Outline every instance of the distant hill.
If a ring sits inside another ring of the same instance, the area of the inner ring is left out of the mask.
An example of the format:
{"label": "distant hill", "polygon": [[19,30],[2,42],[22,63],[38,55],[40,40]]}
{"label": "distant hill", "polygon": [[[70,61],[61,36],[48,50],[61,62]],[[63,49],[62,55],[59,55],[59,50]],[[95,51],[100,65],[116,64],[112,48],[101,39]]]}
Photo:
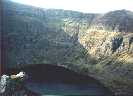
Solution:
{"label": "distant hill", "polygon": [[115,11],[109,12],[100,17],[95,23],[94,21],[95,24],[104,26],[106,28],[104,29],[111,30],[121,32],[133,32],[133,26],[132,28],[133,24],[133,12],[126,10],[119,10]]}

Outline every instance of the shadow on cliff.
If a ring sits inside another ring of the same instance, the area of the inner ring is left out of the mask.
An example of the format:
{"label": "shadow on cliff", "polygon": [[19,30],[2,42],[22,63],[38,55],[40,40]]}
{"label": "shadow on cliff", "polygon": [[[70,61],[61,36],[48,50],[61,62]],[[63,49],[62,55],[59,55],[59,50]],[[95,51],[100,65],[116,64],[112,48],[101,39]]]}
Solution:
{"label": "shadow on cliff", "polygon": [[79,65],[80,66],[87,65],[87,64],[95,62],[95,58],[93,58],[88,54],[86,49],[78,42],[79,35],[80,31],[79,26],[76,25],[72,27],[70,26],[67,27],[64,22],[63,19],[68,18],[76,18],[75,16],[71,15],[68,17],[70,15],[68,14],[64,14],[66,15],[60,14],[56,14],[56,15],[51,12],[47,11],[43,11],[43,9],[33,7],[6,1],[3,4],[3,28],[3,37],[3,47],[5,54],[4,60],[3,60],[5,67],[5,68],[12,67],[19,67],[24,66],[28,64],[53,64],[58,65],[69,66],[73,68]]}

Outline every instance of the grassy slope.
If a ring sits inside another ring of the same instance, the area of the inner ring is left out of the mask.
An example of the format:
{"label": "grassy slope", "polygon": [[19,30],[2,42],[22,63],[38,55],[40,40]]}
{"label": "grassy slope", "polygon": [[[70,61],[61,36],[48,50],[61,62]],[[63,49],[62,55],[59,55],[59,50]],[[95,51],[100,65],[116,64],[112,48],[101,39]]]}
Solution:
{"label": "grassy slope", "polygon": [[[132,42],[130,43],[131,39],[132,41],[133,34],[133,33],[124,34],[120,32],[109,32],[101,30],[87,30],[91,32],[88,32],[85,36],[80,39],[82,41],[80,41],[85,47],[92,56],[97,57],[98,63],[93,65],[89,68],[88,69],[90,73],[94,74],[94,78],[95,77],[101,80],[101,82],[102,82],[110,88],[117,94],[115,95],[120,95],[133,94],[132,91],[133,87],[131,86],[133,83],[133,48],[133,44]],[[115,41],[116,46],[119,44],[120,40],[120,38],[123,38],[122,42],[120,44],[116,49],[115,47],[115,51],[112,50],[114,49],[111,43]]]}

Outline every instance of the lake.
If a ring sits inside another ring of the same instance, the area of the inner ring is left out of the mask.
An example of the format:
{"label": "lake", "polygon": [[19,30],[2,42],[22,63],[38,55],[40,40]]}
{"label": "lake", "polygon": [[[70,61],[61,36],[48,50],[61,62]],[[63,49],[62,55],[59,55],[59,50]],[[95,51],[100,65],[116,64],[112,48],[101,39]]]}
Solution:
{"label": "lake", "polygon": [[80,74],[69,69],[63,67],[50,64],[30,64],[32,65],[25,66],[21,68],[13,69],[8,69],[8,73],[12,73],[12,75],[15,71],[17,73],[22,70],[27,73],[27,77],[25,81],[25,87],[32,92],[39,94],[39,96],[48,95],[64,96],[65,95],[69,96],[72,95],[89,96],[111,96],[112,92],[97,80],[96,79],[86,75]]}
{"label": "lake", "polygon": [[77,95],[86,96],[84,95],[89,96],[109,96],[107,92],[102,89],[104,88],[100,88],[98,85],[94,84],[88,84],[84,85],[86,84],[80,85],[73,84],[53,83],[39,83],[41,84],[37,83],[30,82],[26,84],[27,88],[32,91],[36,93],[39,93],[41,96],[46,95],[57,95],[61,96],[64,95],[62,96],[67,95]]}

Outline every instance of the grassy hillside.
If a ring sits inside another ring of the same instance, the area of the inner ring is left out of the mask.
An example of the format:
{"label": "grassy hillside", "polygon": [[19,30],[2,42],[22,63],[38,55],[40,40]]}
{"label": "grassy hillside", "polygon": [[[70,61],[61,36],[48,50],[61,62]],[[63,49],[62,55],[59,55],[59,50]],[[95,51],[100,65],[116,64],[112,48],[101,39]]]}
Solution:
{"label": "grassy hillside", "polygon": [[89,32],[84,36],[80,39],[80,43],[83,44],[84,48],[88,50],[87,52],[97,60],[96,64],[92,65],[88,67],[88,72],[95,75],[93,76],[97,78],[100,80],[106,85],[114,91],[116,95],[121,96],[125,95],[124,96],[128,94],[129,95],[133,94],[132,91],[133,87],[131,86],[133,83],[133,44],[132,39],[133,41],[133,33],[124,34],[120,32],[109,32],[98,30],[88,30]]}

